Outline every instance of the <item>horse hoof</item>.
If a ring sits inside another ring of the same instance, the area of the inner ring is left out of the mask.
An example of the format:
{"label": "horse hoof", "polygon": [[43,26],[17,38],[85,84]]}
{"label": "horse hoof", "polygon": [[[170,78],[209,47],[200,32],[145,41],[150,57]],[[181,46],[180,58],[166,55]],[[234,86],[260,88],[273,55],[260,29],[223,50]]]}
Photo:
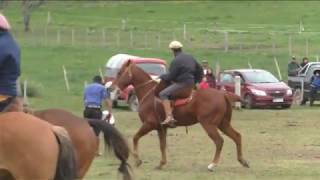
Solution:
{"label": "horse hoof", "polygon": [[214,172],[214,170],[217,165],[214,163],[210,163],[212,164],[209,164],[207,168],[208,168],[208,170],[212,172],[213,170]]}
{"label": "horse hoof", "polygon": [[240,164],[241,163],[243,167],[250,168],[249,163],[245,160],[240,160]]}
{"label": "horse hoof", "polygon": [[142,161],[140,160],[136,160],[135,165],[137,167],[139,167],[142,163]]}

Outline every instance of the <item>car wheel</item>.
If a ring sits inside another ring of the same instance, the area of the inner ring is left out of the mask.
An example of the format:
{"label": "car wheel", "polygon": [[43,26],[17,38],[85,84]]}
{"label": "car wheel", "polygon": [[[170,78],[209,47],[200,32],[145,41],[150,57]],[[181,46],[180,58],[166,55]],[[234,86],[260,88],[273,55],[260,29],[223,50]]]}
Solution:
{"label": "car wheel", "polygon": [[134,112],[138,111],[138,107],[139,105],[138,100],[136,96],[137,95],[132,94],[134,95],[131,95],[128,102],[130,110],[132,111],[136,111]]}
{"label": "car wheel", "polygon": [[252,109],[253,107],[252,101],[252,97],[250,95],[246,95],[244,98],[245,103],[244,106],[246,109]]}

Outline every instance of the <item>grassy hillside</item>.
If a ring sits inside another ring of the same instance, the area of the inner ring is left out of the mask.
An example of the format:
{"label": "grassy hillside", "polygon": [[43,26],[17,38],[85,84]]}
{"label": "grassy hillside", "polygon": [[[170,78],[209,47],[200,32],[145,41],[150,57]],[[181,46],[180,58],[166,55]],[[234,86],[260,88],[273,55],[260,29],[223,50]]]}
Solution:
{"label": "grassy hillside", "polygon": [[[98,69],[103,67],[109,57],[118,53],[127,53],[141,56],[158,57],[170,61],[172,57],[171,53],[167,47],[169,42],[174,39],[181,40],[185,46],[185,51],[194,55],[198,60],[207,59],[213,68],[218,61],[222,69],[239,68],[248,68],[248,62],[255,68],[267,69],[277,75],[274,60],[275,56],[279,62],[282,74],[286,80],[286,69],[290,51],[300,59],[308,53],[311,60],[315,60],[318,51],[319,33],[320,28],[316,14],[320,13],[318,8],[319,2],[282,1],[278,2],[265,1],[253,2],[240,1],[194,2],[115,2],[93,1],[49,1],[32,13],[31,26],[31,32],[25,33],[23,32],[20,2],[9,2],[9,6],[4,11],[13,26],[13,32],[21,46],[22,54],[22,79],[26,79],[38,88],[42,96],[31,100],[34,106],[41,107],[61,106],[78,112],[81,107],[81,97],[84,81],[90,81],[92,76],[98,73]],[[66,66],[70,80],[71,91],[67,94],[64,85],[62,65]],[[302,23],[305,31],[298,34],[300,21]],[[50,12],[51,22],[47,25],[48,12]],[[184,23],[187,31],[184,37]],[[288,43],[291,37],[291,50]],[[227,41],[229,51],[225,50]],[[228,38],[224,33],[228,31]]]}

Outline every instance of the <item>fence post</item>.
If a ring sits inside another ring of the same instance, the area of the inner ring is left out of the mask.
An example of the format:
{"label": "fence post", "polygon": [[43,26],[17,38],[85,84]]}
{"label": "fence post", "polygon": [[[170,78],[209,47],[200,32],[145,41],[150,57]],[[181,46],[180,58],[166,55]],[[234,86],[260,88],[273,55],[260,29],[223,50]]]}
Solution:
{"label": "fence post", "polygon": [[86,42],[85,43],[87,47],[89,44],[88,40],[89,32],[89,28],[86,28],[86,33],[85,40]]}
{"label": "fence post", "polygon": [[134,32],[130,31],[130,47],[133,47],[133,33]]}
{"label": "fence post", "polygon": [[148,35],[146,31],[144,36],[145,44],[145,48],[149,47],[148,46],[148,41],[147,43],[148,39]]}
{"label": "fence post", "polygon": [[47,25],[51,24],[51,16],[50,11],[48,11],[47,16]]}
{"label": "fence post", "polygon": [[272,52],[274,56],[276,52],[276,47],[275,38],[273,38],[272,45]]}
{"label": "fence post", "polygon": [[289,56],[292,56],[292,37],[290,34],[289,38],[288,45]]}
{"label": "fence post", "polygon": [[186,40],[187,39],[186,35],[187,31],[186,28],[186,24],[184,24],[183,29],[183,39]]}
{"label": "fence post", "polygon": [[161,36],[159,32],[158,34],[158,48],[162,47],[161,46]]}
{"label": "fence post", "polygon": [[215,71],[215,75],[217,78],[221,78],[219,76],[220,70],[220,66],[219,61],[216,62]]}
{"label": "fence post", "polygon": [[46,47],[47,43],[48,40],[47,37],[48,32],[46,31],[48,31],[47,28],[49,27],[45,26],[44,39],[44,43]]}
{"label": "fence post", "polygon": [[228,37],[228,32],[226,32],[228,31],[224,32],[225,37],[224,41],[225,39],[224,44],[224,51],[227,52],[228,52],[229,48],[229,44],[228,40],[229,42]]}
{"label": "fence post", "polygon": [[72,46],[74,46],[75,40],[75,32],[73,28],[71,34],[72,32],[71,36],[72,34]]}
{"label": "fence post", "polygon": [[59,46],[61,41],[60,33],[60,29],[58,29],[57,32],[57,42]]}
{"label": "fence post", "polygon": [[70,90],[68,79],[67,75],[67,71],[64,65],[62,66],[63,70],[65,83],[67,91],[69,92]]}
{"label": "fence post", "polygon": [[301,93],[300,98],[300,102],[302,102],[304,98],[303,99],[304,95],[304,79],[301,79],[300,83],[301,85],[301,91],[300,95]]}
{"label": "fence post", "polygon": [[248,66],[251,70],[252,68],[252,66],[249,59],[248,62]]}
{"label": "fence post", "polygon": [[124,19],[122,19],[121,23],[122,21],[122,30],[125,30],[126,28],[126,20]]}
{"label": "fence post", "polygon": [[305,48],[306,52],[305,53],[307,54],[305,54],[307,58],[309,55],[309,41],[310,40],[306,39],[306,50]]}
{"label": "fence post", "polygon": [[281,72],[279,67],[278,62],[276,58],[277,57],[274,57],[274,61],[277,69],[278,75],[280,80],[282,80],[282,77]]}
{"label": "fence post", "polygon": [[24,81],[24,85],[23,89],[24,87],[23,96],[23,103],[24,105],[28,105],[29,103],[28,104],[27,90],[27,80]]}
{"label": "fence post", "polygon": [[[241,97],[241,80],[240,76],[235,76],[235,94]],[[235,105],[236,109],[241,109],[241,102],[235,102]]]}
{"label": "fence post", "polygon": [[102,46],[106,46],[106,37],[105,28],[102,28]]}
{"label": "fence post", "polygon": [[120,47],[120,33],[119,31],[116,35],[116,39],[117,47]]}

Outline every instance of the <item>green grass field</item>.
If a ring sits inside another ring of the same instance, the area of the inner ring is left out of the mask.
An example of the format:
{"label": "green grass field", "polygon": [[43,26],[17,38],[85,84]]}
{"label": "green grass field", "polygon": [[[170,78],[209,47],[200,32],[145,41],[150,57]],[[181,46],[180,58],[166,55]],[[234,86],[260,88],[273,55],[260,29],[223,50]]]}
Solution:
{"label": "green grass field", "polygon": [[[118,53],[125,53],[147,57],[156,57],[171,61],[172,55],[167,46],[173,38],[181,40],[185,46],[185,51],[194,55],[198,60],[207,59],[213,68],[218,61],[222,69],[247,68],[249,61],[254,68],[267,69],[277,76],[276,67],[273,60],[275,56],[279,62],[283,79],[286,80],[287,63],[289,58],[289,40],[291,36],[291,53],[300,59],[307,54],[313,61],[319,53],[318,46],[320,42],[319,36],[320,28],[318,15],[320,2],[314,1],[240,1],[173,2],[169,1],[144,2],[140,1],[128,2],[90,1],[49,1],[33,12],[31,22],[31,32],[25,34],[22,30],[22,20],[20,2],[11,0],[4,11],[13,26],[13,32],[21,47],[22,55],[22,80],[28,80],[29,85],[37,90],[38,96],[29,99],[31,106],[37,109],[59,107],[81,115],[82,108],[82,92],[85,81],[90,82],[92,77],[97,74],[100,67],[103,71],[107,58]],[[141,139],[140,154],[145,163],[138,169],[133,168],[136,180],[189,179],[266,179],[319,179],[319,163],[318,108],[295,107],[288,110],[246,110],[234,113],[233,124],[243,135],[245,157],[251,162],[251,169],[242,168],[235,158],[235,145],[226,137],[221,164],[214,173],[207,172],[206,168],[213,155],[214,146],[199,125],[191,127],[187,136],[183,127],[169,131],[168,165],[163,171],[153,170],[159,162],[160,154],[156,135],[152,133]],[[105,179],[117,179],[116,171],[118,162],[109,155],[105,158],[97,158],[87,176],[88,180]],[[125,108],[116,110],[117,127],[128,139],[130,143],[133,135],[140,125],[136,113],[128,112]],[[67,68],[71,91],[67,92],[64,83],[62,65]],[[225,52],[225,32],[229,32],[228,40],[229,50]],[[298,34],[300,21],[304,24],[304,32]],[[51,24],[46,26],[48,11],[51,15]],[[183,27],[185,23],[187,30],[186,39],[183,39]],[[106,30],[106,38],[103,42],[102,29]],[[126,20],[126,27],[122,30],[122,20]],[[72,29],[75,31],[73,45],[71,35]],[[130,41],[130,33],[134,33],[134,38]],[[117,44],[118,34],[121,40]],[[162,35],[160,43],[158,35]],[[58,30],[61,34],[58,39]]]}
{"label": "green grass field", "polygon": [[[235,145],[228,137],[223,136],[225,140],[220,164],[214,172],[209,172],[206,168],[208,164],[212,159],[215,148],[212,142],[199,125],[196,125],[189,128],[189,134],[186,134],[184,128],[180,128],[169,130],[168,143],[168,165],[161,171],[153,169],[158,165],[160,158],[160,153],[158,139],[155,131],[140,140],[140,154],[144,163],[138,169],[133,168],[136,180],[170,180],[179,179],[190,180],[199,179],[203,180],[216,179],[231,180],[235,179],[248,180],[302,180],[318,179],[320,160],[319,162],[320,138],[318,132],[320,125],[318,115],[319,114],[318,107],[310,108],[293,107],[291,110],[252,110],[234,111],[232,124],[242,134],[244,155],[251,165],[249,169],[243,167],[237,162]],[[96,159],[86,179],[116,179],[117,176],[116,169],[118,165],[117,161],[109,155],[106,157],[100,157]],[[117,126],[128,138],[131,145],[132,143],[132,137],[141,124],[138,119],[136,113],[124,112],[116,112]],[[129,161],[133,164],[133,160]]]}

